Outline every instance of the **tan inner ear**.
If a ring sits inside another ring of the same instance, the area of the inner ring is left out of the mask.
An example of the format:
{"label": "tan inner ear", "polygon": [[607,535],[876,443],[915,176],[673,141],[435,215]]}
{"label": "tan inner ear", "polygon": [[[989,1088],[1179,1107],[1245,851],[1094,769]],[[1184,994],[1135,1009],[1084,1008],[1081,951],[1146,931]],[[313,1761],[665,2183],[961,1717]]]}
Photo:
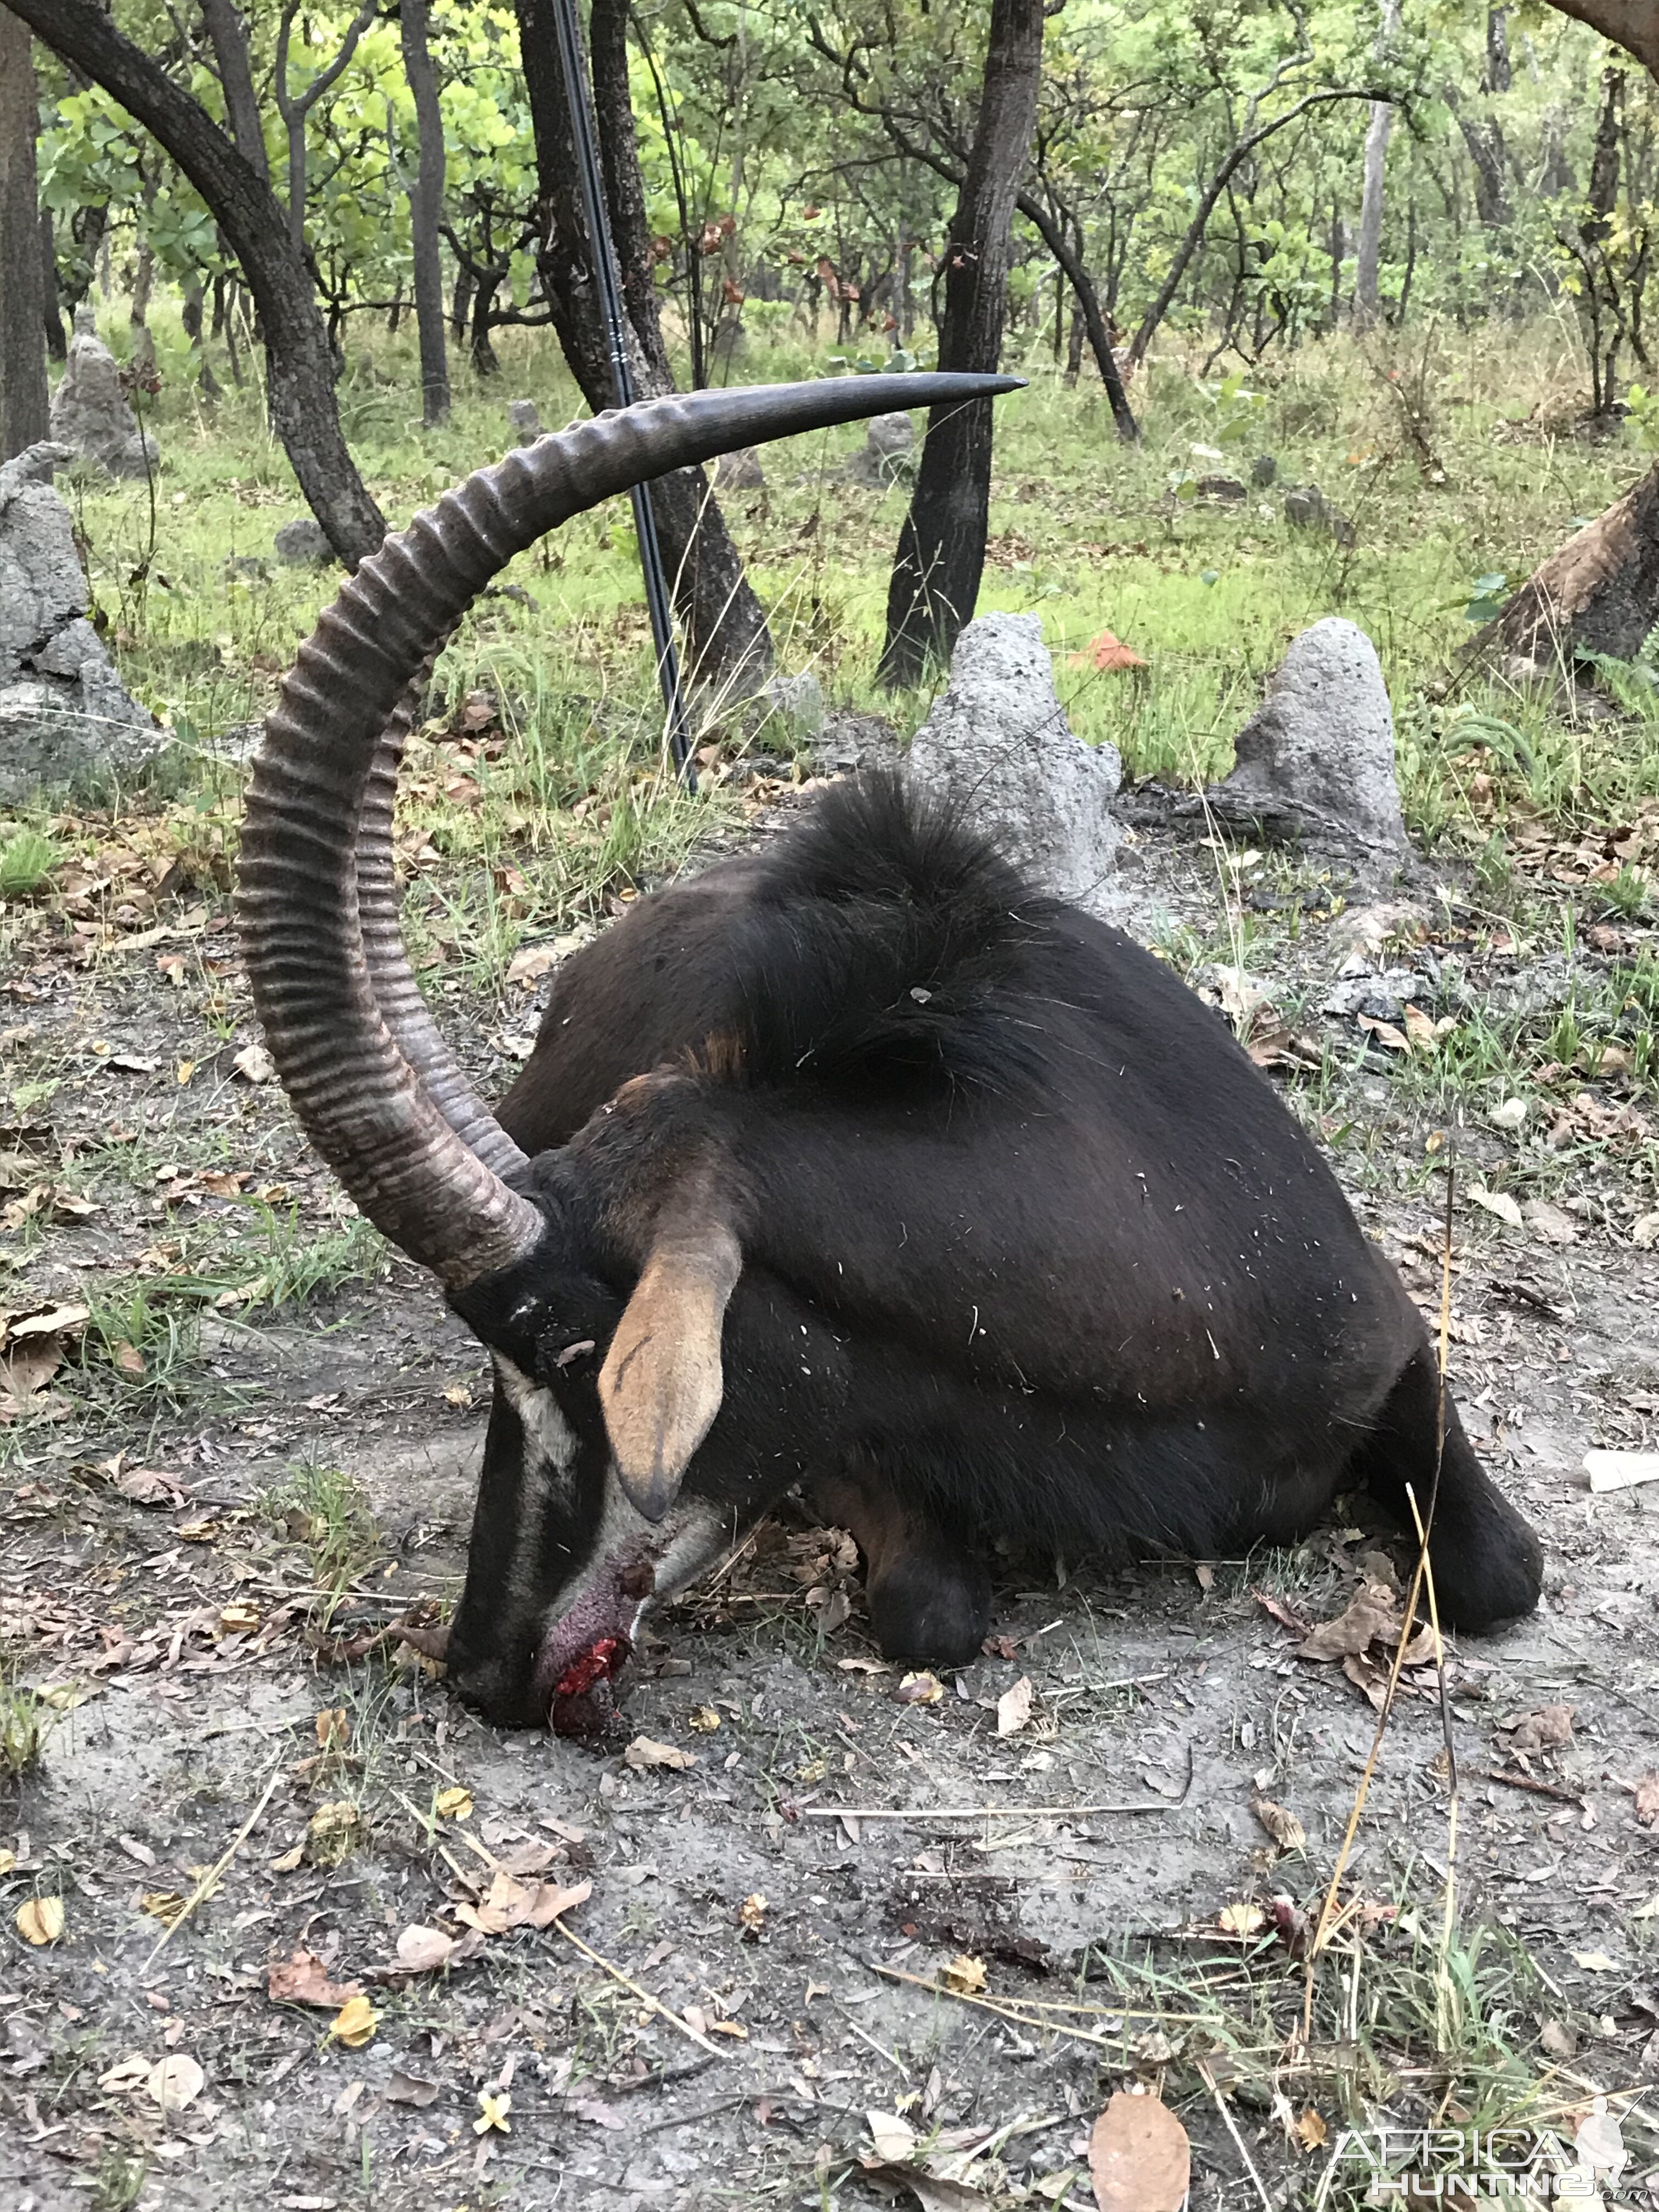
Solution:
{"label": "tan inner ear", "polygon": [[599,1379],[599,1395],[619,1478],[629,1498],[647,1519],[659,1520],[672,1504],[690,1461],[719,1413],[723,1394],[721,1337],[725,1310],[742,1269],[742,1255],[735,1237],[722,1222],[704,1219],[693,1226],[681,1224],[655,1241],[611,1342]]}

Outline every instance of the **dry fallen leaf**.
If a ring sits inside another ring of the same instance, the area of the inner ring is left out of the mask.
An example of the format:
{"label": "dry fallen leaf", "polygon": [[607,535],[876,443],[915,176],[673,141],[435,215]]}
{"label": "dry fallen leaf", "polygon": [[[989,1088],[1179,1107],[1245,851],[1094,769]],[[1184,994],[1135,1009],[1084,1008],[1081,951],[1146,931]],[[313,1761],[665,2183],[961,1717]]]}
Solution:
{"label": "dry fallen leaf", "polygon": [[362,1839],[362,1821],[358,1806],[349,1800],[325,1802],[313,1814],[307,1826],[304,1855],[312,1864],[325,1868],[338,1867]]}
{"label": "dry fallen leaf", "polygon": [[173,2115],[185,2109],[198,2097],[204,2085],[204,2075],[199,2064],[186,2053],[172,2053],[159,2060],[149,2073],[146,2086],[150,2099],[167,2114]]}
{"label": "dry fallen leaf", "polygon": [[896,1701],[904,1705],[936,1705],[944,1698],[944,1689],[932,1672],[920,1671],[905,1674],[894,1694]]}
{"label": "dry fallen leaf", "polygon": [[1302,1822],[1288,1809],[1264,1797],[1257,1796],[1253,1801],[1252,1808],[1258,1820],[1281,1851],[1287,1852],[1304,1850],[1306,1844],[1306,1833]]}
{"label": "dry fallen leaf", "polygon": [[318,1711],[314,1719],[315,1736],[319,1747],[325,1751],[344,1751],[350,1741],[351,1730],[349,1717],[343,1707]]}
{"label": "dry fallen leaf", "polygon": [[1333,1661],[1364,1652],[1374,1640],[1392,1647],[1398,1638],[1400,1620],[1393,1592],[1380,1583],[1366,1582],[1340,1616],[1313,1627],[1298,1649],[1297,1657],[1316,1661]]}
{"label": "dry fallen leaf", "polygon": [[423,2108],[435,2102],[441,2092],[438,2084],[409,2075],[400,2069],[393,2072],[382,2093],[388,2102]]}
{"label": "dry fallen leaf", "polygon": [[329,2030],[329,2039],[351,2049],[362,2048],[372,2039],[379,2023],[380,2015],[366,1996],[361,1994],[352,1997],[342,2007]]}
{"label": "dry fallen leaf", "polygon": [[878,2158],[860,2161],[863,2179],[891,2188],[902,2188],[908,2191],[924,2212],[988,2212],[992,2200],[966,2183],[933,2174],[923,2167],[910,2163]]}
{"label": "dry fallen leaf", "polygon": [[1311,2152],[1323,2147],[1328,2142],[1328,2128],[1322,2115],[1313,2106],[1308,2106],[1294,2123],[1294,2135],[1304,2151]]}
{"label": "dry fallen leaf", "polygon": [[399,1966],[414,1972],[433,1972],[447,1966],[456,1948],[456,1940],[431,1927],[416,1923],[404,1929],[398,1940],[395,1954]]}
{"label": "dry fallen leaf", "polygon": [[1190,2185],[1190,2151],[1187,2133],[1173,2113],[1156,2096],[1116,2092],[1094,2124],[1089,2147],[1090,2168],[1098,2212],[1180,2212]]}
{"label": "dry fallen leaf", "polygon": [[1467,1194],[1471,1200],[1509,1225],[1518,1230],[1524,1226],[1521,1206],[1509,1193],[1492,1191],[1480,1184],[1469,1186]]}
{"label": "dry fallen leaf", "polygon": [[52,1945],[59,1941],[64,1932],[65,1917],[63,1899],[57,1896],[41,1896],[27,1899],[15,1914],[15,1925],[26,1942],[37,1948]]}
{"label": "dry fallen leaf", "polygon": [[755,1892],[744,1898],[739,1908],[738,1917],[741,1926],[750,1934],[758,1935],[763,1927],[769,1906],[765,1893]]}
{"label": "dry fallen leaf", "polygon": [[461,1822],[470,1820],[474,1811],[474,1801],[469,1790],[461,1786],[453,1786],[441,1790],[434,1800],[434,1809],[439,1817]]}
{"label": "dry fallen leaf", "polygon": [[1101,630],[1091,641],[1085,654],[1073,656],[1074,661],[1085,662],[1101,672],[1121,672],[1149,666],[1147,660],[1118,639],[1109,629]]}
{"label": "dry fallen leaf", "polygon": [[169,1889],[143,1893],[140,1899],[141,1908],[144,1913],[157,1919],[165,1928],[172,1929],[184,1911],[185,1898],[182,1895]]}
{"label": "dry fallen leaf", "polygon": [[1659,1771],[1647,1772],[1638,1779],[1634,1790],[1634,1809],[1637,1819],[1641,1825],[1650,1827],[1659,1826]]}
{"label": "dry fallen leaf", "polygon": [[1543,1751],[1564,1747],[1573,1741],[1572,1722],[1576,1708],[1557,1703],[1498,1723],[1501,1729],[1510,1732],[1510,1751],[1525,1758]]}
{"label": "dry fallen leaf", "polygon": [[330,1979],[324,1961],[310,1950],[298,1949],[286,1960],[273,1962],[267,1969],[267,1993],[272,2002],[296,2003],[335,2010],[362,1995],[361,1985],[355,1982],[337,1984]]}
{"label": "dry fallen leaf", "polygon": [[1222,1908],[1218,1917],[1218,1923],[1222,1932],[1237,1936],[1248,1936],[1256,1934],[1266,1925],[1267,1914],[1263,1907],[1255,1902],[1247,1900],[1229,1904]]}
{"label": "dry fallen leaf", "polygon": [[944,1969],[945,1985],[958,1994],[970,1995],[983,1991],[987,1985],[987,1973],[983,1959],[963,1953],[952,1959]]}
{"label": "dry fallen leaf", "polygon": [[1006,1737],[1017,1733],[1026,1726],[1031,1716],[1034,1695],[1033,1685],[1029,1676],[1021,1676],[997,1701],[997,1733],[1000,1737]]}
{"label": "dry fallen leaf", "polygon": [[866,2112],[866,2124],[879,2159],[903,2162],[915,2150],[916,2140],[915,2131],[905,2119],[894,2112],[872,2109]]}
{"label": "dry fallen leaf", "polygon": [[692,1710],[688,1723],[694,1731],[702,1734],[711,1734],[720,1727],[720,1717],[713,1706],[701,1705]]}
{"label": "dry fallen leaf", "polygon": [[684,1748],[659,1741],[642,1735],[634,1739],[627,1747],[623,1755],[626,1765],[635,1771],[659,1769],[684,1771],[696,1764],[696,1754]]}
{"label": "dry fallen leaf", "polygon": [[251,1084],[261,1085],[274,1081],[276,1073],[276,1065],[270,1053],[263,1044],[254,1043],[246,1047],[234,1056],[232,1064],[234,1070]]}
{"label": "dry fallen leaf", "polygon": [[1577,2055],[1577,2041],[1571,2029],[1559,2021],[1553,2019],[1544,2021],[1540,2034],[1540,2045],[1548,2056],[1559,2060],[1570,2060]]}

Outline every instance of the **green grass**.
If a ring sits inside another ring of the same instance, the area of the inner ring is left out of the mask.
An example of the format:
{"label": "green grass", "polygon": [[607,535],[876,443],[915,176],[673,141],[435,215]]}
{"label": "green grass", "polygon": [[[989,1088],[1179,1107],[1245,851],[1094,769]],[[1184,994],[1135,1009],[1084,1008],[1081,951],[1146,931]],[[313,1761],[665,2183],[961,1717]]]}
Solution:
{"label": "green grass", "polygon": [[324,1619],[336,1609],[349,1586],[376,1555],[380,1538],[362,1485],[339,1469],[320,1462],[305,1462],[293,1467],[282,1484],[262,1496],[258,1508],[276,1534],[305,1552],[313,1587],[324,1594]]}
{"label": "green grass", "polygon": [[[1066,391],[1045,355],[1022,362],[1030,387],[1000,404],[989,551],[980,606],[1038,612],[1073,726],[1088,739],[1117,744],[1132,773],[1188,784],[1226,768],[1235,732],[1294,631],[1327,612],[1348,613],[1374,636],[1395,702],[1407,815],[1419,835],[1475,845],[1522,807],[1563,818],[1606,817],[1659,791],[1659,694],[1644,678],[1620,677],[1620,720],[1573,727],[1550,694],[1456,670],[1478,579],[1524,574],[1579,516],[1603,507],[1641,466],[1636,446],[1541,439],[1519,424],[1574,373],[1555,327],[1542,325],[1502,351],[1443,341],[1427,389],[1449,484],[1426,485],[1384,376],[1345,338],[1304,347],[1256,379],[1259,399],[1220,398],[1168,352],[1133,393],[1147,434],[1139,448],[1120,447],[1097,386]],[[661,744],[631,528],[624,503],[613,501],[520,558],[507,577],[538,603],[489,599],[467,617],[439,672],[449,700],[483,686],[500,698],[507,744],[475,806],[414,798],[409,813],[447,857],[493,861],[505,842],[535,860],[538,909],[568,915],[672,863],[703,817],[655,776]],[[76,495],[94,578],[129,681],[187,736],[204,781],[234,787],[240,777],[216,753],[223,731],[262,714],[279,672],[337,584],[337,571],[227,572],[231,559],[269,556],[274,528],[304,511],[251,388],[206,414],[190,381],[183,339],[162,318],[157,337],[165,387],[155,416],[163,447],[160,555],[141,607],[123,594],[149,526],[143,486],[83,486]],[[875,702],[869,690],[905,490],[863,491],[835,477],[863,433],[857,426],[769,449],[767,491],[726,501],[787,668],[815,667],[833,698],[915,723],[926,696]],[[342,408],[366,477],[394,525],[507,445],[504,401],[527,392],[552,422],[580,411],[554,344],[538,332],[502,334],[503,375],[491,386],[462,374],[451,424],[424,432],[410,343],[371,328],[356,324]],[[1192,448],[1220,440],[1240,475],[1257,452],[1277,456],[1279,482],[1237,508],[1182,501],[1170,489],[1206,462]],[[1285,488],[1313,481],[1356,519],[1359,542],[1348,550],[1289,528],[1281,512]],[[509,957],[514,923],[475,890],[453,917],[484,981]],[[744,368],[757,380],[825,365],[830,352],[799,331]],[[1106,675],[1073,658],[1108,627],[1146,656],[1145,672]],[[1493,822],[1477,819],[1465,757],[1478,744],[1496,763]]]}
{"label": "green grass", "polygon": [[31,897],[45,885],[64,856],[53,838],[36,829],[24,825],[0,836],[0,901]]}

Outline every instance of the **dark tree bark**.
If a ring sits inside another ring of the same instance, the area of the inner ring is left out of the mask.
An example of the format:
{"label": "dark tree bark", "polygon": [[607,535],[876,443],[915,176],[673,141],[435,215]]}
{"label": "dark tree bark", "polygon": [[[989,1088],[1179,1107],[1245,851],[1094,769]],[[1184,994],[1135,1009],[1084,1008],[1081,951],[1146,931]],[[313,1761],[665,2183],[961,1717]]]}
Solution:
{"label": "dark tree bark", "polygon": [[316,305],[312,276],[289,236],[286,213],[251,160],[234,146],[197,101],[116,28],[94,0],[15,0],[15,10],[60,57],[106,89],[164,147],[208,205],[240,266],[258,311],[267,356],[269,410],[303,492],[339,557],[351,568],[375,550],[386,532],[383,519],[359,476],[341,431],[334,389],[334,361]]}
{"label": "dark tree bark", "polygon": [[1656,465],[1629,493],[1580,531],[1539,568],[1511,599],[1483,642],[1498,642],[1504,650],[1545,664],[1559,656],[1569,665],[1580,650],[1623,659],[1633,659],[1659,617],[1659,465]]}
{"label": "dark tree bark", "polygon": [[440,236],[445,185],[446,158],[442,118],[430,49],[428,0],[401,0],[401,40],[405,73],[414,98],[418,139],[418,171],[409,191],[416,318],[422,377],[423,422],[428,428],[440,426],[448,420],[451,399],[446,352]]}
{"label": "dark tree bark", "polygon": [[25,21],[0,4],[0,463],[48,435],[49,398],[46,365],[46,321],[36,158],[39,111],[29,28]]}
{"label": "dark tree bark", "polygon": [[[1000,363],[1006,301],[1010,225],[1035,126],[1044,23],[1042,0],[993,0],[984,77],[975,136],[945,247],[945,305],[939,333],[939,367],[941,371],[994,371]],[[993,445],[992,402],[986,400],[931,412],[911,504],[902,528],[890,585],[886,638],[878,679],[890,689],[919,683],[931,661],[947,662],[960,629],[973,614],[984,562]]]}
{"label": "dark tree bark", "polygon": [[62,362],[66,358],[67,339],[60,307],[60,288],[58,276],[54,227],[51,210],[44,205],[40,210],[40,244],[45,337],[48,351],[53,361]]}
{"label": "dark tree bark", "polygon": [[[577,181],[578,172],[560,70],[550,0],[516,0],[523,64],[534,132],[544,233],[538,263],[556,334],[588,405],[597,413],[616,403],[611,365]],[[722,696],[742,696],[763,684],[774,663],[767,623],[701,467],[660,477],[650,488],[656,528],[686,639],[688,676],[696,686]],[[613,33],[602,19],[595,40],[613,59],[597,73],[606,84],[606,103],[599,110],[600,141],[611,166],[638,169],[624,70],[617,85]],[[659,396],[671,390],[653,295],[641,298],[629,297],[629,367],[640,396]],[[625,273],[630,256],[629,206],[607,208]],[[649,348],[631,320],[636,305],[655,335]]]}
{"label": "dark tree bark", "polygon": [[233,144],[261,181],[269,181],[269,167],[259,110],[252,83],[247,32],[234,0],[201,0],[202,15],[215,54]]}
{"label": "dark tree bark", "polygon": [[1140,432],[1125,392],[1110,337],[1092,280],[1081,255],[1079,229],[1074,221],[1068,234],[1064,222],[1056,220],[1036,196],[1023,189],[1016,194],[1016,207],[1036,227],[1073,290],[1088,341],[1100,372],[1120,439],[1127,443],[1138,441]]}

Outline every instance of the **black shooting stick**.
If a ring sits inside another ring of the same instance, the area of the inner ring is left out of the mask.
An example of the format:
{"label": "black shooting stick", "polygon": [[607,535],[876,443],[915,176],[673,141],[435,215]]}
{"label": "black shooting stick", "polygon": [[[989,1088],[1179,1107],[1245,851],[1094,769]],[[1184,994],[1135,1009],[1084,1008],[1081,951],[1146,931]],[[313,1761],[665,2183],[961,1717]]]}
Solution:
{"label": "black shooting stick", "polygon": [[[574,3],[574,0],[554,0],[562,70],[578,161],[584,210],[606,328],[616,404],[625,408],[636,398],[628,358],[624,313],[606,210]],[[696,788],[679,661],[674,638],[669,593],[647,485],[635,486],[631,497],[646,597],[666,715],[669,747],[675,767],[689,790]]]}

